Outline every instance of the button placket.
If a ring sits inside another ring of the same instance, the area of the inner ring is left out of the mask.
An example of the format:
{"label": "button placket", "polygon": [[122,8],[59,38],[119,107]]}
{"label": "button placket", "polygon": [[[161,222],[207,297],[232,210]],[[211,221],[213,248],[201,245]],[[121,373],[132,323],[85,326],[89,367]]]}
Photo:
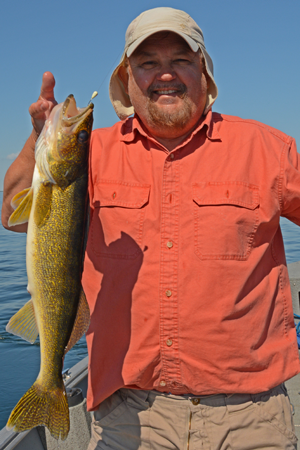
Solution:
{"label": "button placket", "polygon": [[178,246],[173,243],[178,242],[179,224],[179,164],[176,160],[175,156],[172,152],[166,159],[163,171],[162,204],[161,237],[161,246],[160,265],[161,269],[160,278],[161,294],[160,299],[161,303],[160,312],[160,337],[162,361],[162,374],[167,385],[175,382],[176,386],[181,386],[181,377],[179,361],[178,336],[178,318],[177,289],[178,267]]}

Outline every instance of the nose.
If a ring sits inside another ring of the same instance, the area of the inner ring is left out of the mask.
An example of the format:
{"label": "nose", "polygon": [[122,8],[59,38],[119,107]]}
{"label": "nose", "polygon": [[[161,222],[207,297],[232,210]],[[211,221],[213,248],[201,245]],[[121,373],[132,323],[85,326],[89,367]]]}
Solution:
{"label": "nose", "polygon": [[168,82],[173,80],[177,77],[176,76],[174,72],[170,66],[163,66],[159,72],[156,77],[158,81],[163,81]]}
{"label": "nose", "polygon": [[159,76],[158,75],[158,80],[163,81],[171,81],[175,79],[177,77],[171,73],[164,73]]}

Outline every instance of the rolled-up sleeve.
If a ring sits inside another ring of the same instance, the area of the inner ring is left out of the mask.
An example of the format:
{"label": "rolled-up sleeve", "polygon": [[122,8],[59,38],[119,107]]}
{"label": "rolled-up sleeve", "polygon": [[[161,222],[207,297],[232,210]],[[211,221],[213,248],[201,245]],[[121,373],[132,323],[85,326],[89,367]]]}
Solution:
{"label": "rolled-up sleeve", "polygon": [[290,144],[283,150],[281,164],[281,176],[279,189],[280,201],[282,209],[281,210],[281,216],[285,217],[300,226],[300,155],[297,151],[296,141],[292,137]]}

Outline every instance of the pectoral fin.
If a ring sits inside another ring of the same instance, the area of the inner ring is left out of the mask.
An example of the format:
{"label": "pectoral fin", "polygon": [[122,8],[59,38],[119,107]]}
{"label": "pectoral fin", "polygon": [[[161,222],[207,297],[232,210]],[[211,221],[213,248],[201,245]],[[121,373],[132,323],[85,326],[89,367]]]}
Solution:
{"label": "pectoral fin", "polygon": [[13,334],[18,336],[31,343],[32,344],[34,343],[38,335],[38,329],[35,316],[33,304],[32,300],[30,300],[11,318],[6,327],[6,331]]}
{"label": "pectoral fin", "polygon": [[15,210],[20,204],[27,195],[31,189],[32,188],[27,188],[23,190],[22,191],[15,195],[11,201],[11,205],[14,209]]}
{"label": "pectoral fin", "polygon": [[87,330],[89,326],[90,322],[90,314],[89,307],[84,293],[82,289],[81,293],[77,313],[72,332],[68,343],[65,349],[65,354],[70,350],[83,335]]}
{"label": "pectoral fin", "polygon": [[33,195],[33,188],[28,188],[15,195],[12,200],[11,204],[14,208],[16,207],[15,211],[12,214],[9,219],[8,224],[10,226],[21,224],[28,222],[29,217],[32,205]]}
{"label": "pectoral fin", "polygon": [[48,182],[49,183],[43,183],[39,186],[36,198],[35,206],[34,211],[34,220],[37,227],[41,227],[45,221],[49,218],[51,210],[52,194],[52,184]]}

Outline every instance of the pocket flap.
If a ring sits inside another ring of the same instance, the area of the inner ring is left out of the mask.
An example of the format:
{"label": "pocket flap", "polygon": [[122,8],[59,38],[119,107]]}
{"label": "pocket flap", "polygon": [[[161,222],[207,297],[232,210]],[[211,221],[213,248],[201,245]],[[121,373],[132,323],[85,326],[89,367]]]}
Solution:
{"label": "pocket flap", "polygon": [[259,187],[241,182],[204,182],[202,183],[193,183],[193,199],[199,206],[210,205],[234,205],[244,207],[252,210],[259,206]]}
{"label": "pocket flap", "polygon": [[149,201],[150,185],[126,182],[122,182],[105,180],[100,180],[94,187],[94,196],[93,201],[94,205],[99,207],[108,206],[116,206],[128,208],[141,208]]}

